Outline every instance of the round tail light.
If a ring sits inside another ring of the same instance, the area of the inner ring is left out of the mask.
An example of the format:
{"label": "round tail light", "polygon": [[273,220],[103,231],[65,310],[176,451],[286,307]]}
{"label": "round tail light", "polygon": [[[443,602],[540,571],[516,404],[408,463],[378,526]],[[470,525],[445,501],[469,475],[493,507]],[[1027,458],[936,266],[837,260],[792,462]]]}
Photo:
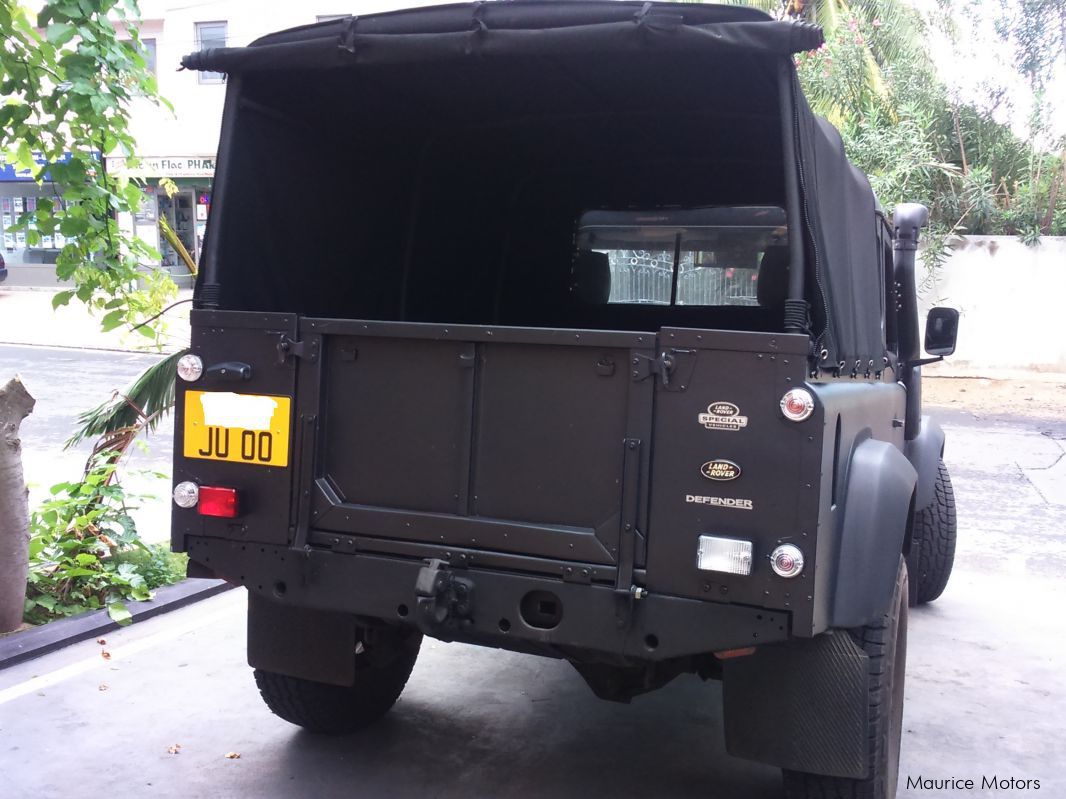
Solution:
{"label": "round tail light", "polygon": [[176,505],[182,508],[191,508],[197,506],[199,499],[199,489],[196,483],[189,481],[183,481],[174,486],[173,493],[173,499]]}
{"label": "round tail light", "polygon": [[177,374],[182,379],[188,382],[193,382],[199,379],[203,372],[203,364],[202,360],[199,356],[192,354],[187,354],[179,358],[176,367]]}
{"label": "round tail light", "polygon": [[774,549],[770,556],[771,567],[776,574],[785,578],[797,577],[802,571],[804,566],[803,554],[799,548],[791,544],[783,544]]}
{"label": "round tail light", "polygon": [[813,396],[804,388],[792,389],[785,393],[780,402],[780,407],[783,415],[791,421],[800,422],[810,417],[814,410],[815,405]]}

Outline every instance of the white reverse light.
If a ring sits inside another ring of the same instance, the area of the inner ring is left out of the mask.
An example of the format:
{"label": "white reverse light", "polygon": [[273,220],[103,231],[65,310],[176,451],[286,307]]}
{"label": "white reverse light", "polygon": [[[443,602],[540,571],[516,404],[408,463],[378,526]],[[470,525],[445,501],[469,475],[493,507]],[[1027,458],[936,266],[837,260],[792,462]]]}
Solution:
{"label": "white reverse light", "polygon": [[801,388],[795,388],[785,393],[780,402],[780,407],[784,416],[790,420],[797,422],[803,421],[810,417],[815,407],[814,399],[810,392]]}
{"label": "white reverse light", "polygon": [[176,505],[182,508],[190,508],[194,507],[198,504],[199,496],[199,489],[196,483],[189,481],[183,481],[174,486],[173,493],[173,499]]}
{"label": "white reverse light", "polygon": [[750,575],[752,566],[752,543],[748,541],[704,535],[700,535],[699,539],[698,554],[698,569],[706,571],[712,571],[744,575]]}
{"label": "white reverse light", "polygon": [[771,567],[776,574],[785,578],[797,577],[802,571],[804,566],[803,554],[799,548],[791,544],[783,544],[774,549],[770,556]]}
{"label": "white reverse light", "polygon": [[203,372],[203,363],[201,358],[194,354],[185,354],[177,362],[176,370],[179,377],[188,382],[193,382],[199,379]]}

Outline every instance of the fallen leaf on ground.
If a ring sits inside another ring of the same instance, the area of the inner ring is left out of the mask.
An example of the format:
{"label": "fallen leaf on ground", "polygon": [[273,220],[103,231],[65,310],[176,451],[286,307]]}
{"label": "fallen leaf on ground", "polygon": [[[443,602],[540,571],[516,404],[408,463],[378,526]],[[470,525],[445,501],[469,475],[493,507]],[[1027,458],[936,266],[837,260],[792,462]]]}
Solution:
{"label": "fallen leaf on ground", "polygon": [[111,654],[109,651],[103,650],[102,649],[101,654],[102,658],[106,660],[110,660],[111,658]]}
{"label": "fallen leaf on ground", "polygon": [[225,758],[230,759],[240,759],[242,754],[235,752],[229,752],[225,754]]}
{"label": "fallen leaf on ground", "polygon": [[182,744],[174,744],[174,745],[167,747],[167,752],[174,755],[179,754],[182,747]]}

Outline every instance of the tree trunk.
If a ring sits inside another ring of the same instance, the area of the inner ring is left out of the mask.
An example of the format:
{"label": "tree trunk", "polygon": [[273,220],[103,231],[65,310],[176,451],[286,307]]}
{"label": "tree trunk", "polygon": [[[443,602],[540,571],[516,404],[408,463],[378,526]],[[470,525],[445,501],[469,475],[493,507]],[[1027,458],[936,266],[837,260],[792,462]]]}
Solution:
{"label": "tree trunk", "polygon": [[17,376],[0,389],[0,633],[16,629],[22,622],[27,577],[29,534],[28,490],[25,484],[21,460],[21,443],[19,437],[21,423],[33,410],[35,401]]}

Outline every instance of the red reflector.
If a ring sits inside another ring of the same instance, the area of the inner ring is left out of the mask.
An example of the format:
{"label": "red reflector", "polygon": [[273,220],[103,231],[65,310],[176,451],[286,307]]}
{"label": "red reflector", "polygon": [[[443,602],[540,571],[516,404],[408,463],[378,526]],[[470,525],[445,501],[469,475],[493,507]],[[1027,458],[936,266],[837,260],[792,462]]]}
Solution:
{"label": "red reflector", "polygon": [[236,489],[220,487],[200,486],[199,495],[198,511],[200,515],[228,518],[237,517],[239,512],[238,493]]}
{"label": "red reflector", "polygon": [[756,652],[756,647],[744,647],[746,648],[741,648],[714,652],[715,657],[721,660],[752,655]]}

